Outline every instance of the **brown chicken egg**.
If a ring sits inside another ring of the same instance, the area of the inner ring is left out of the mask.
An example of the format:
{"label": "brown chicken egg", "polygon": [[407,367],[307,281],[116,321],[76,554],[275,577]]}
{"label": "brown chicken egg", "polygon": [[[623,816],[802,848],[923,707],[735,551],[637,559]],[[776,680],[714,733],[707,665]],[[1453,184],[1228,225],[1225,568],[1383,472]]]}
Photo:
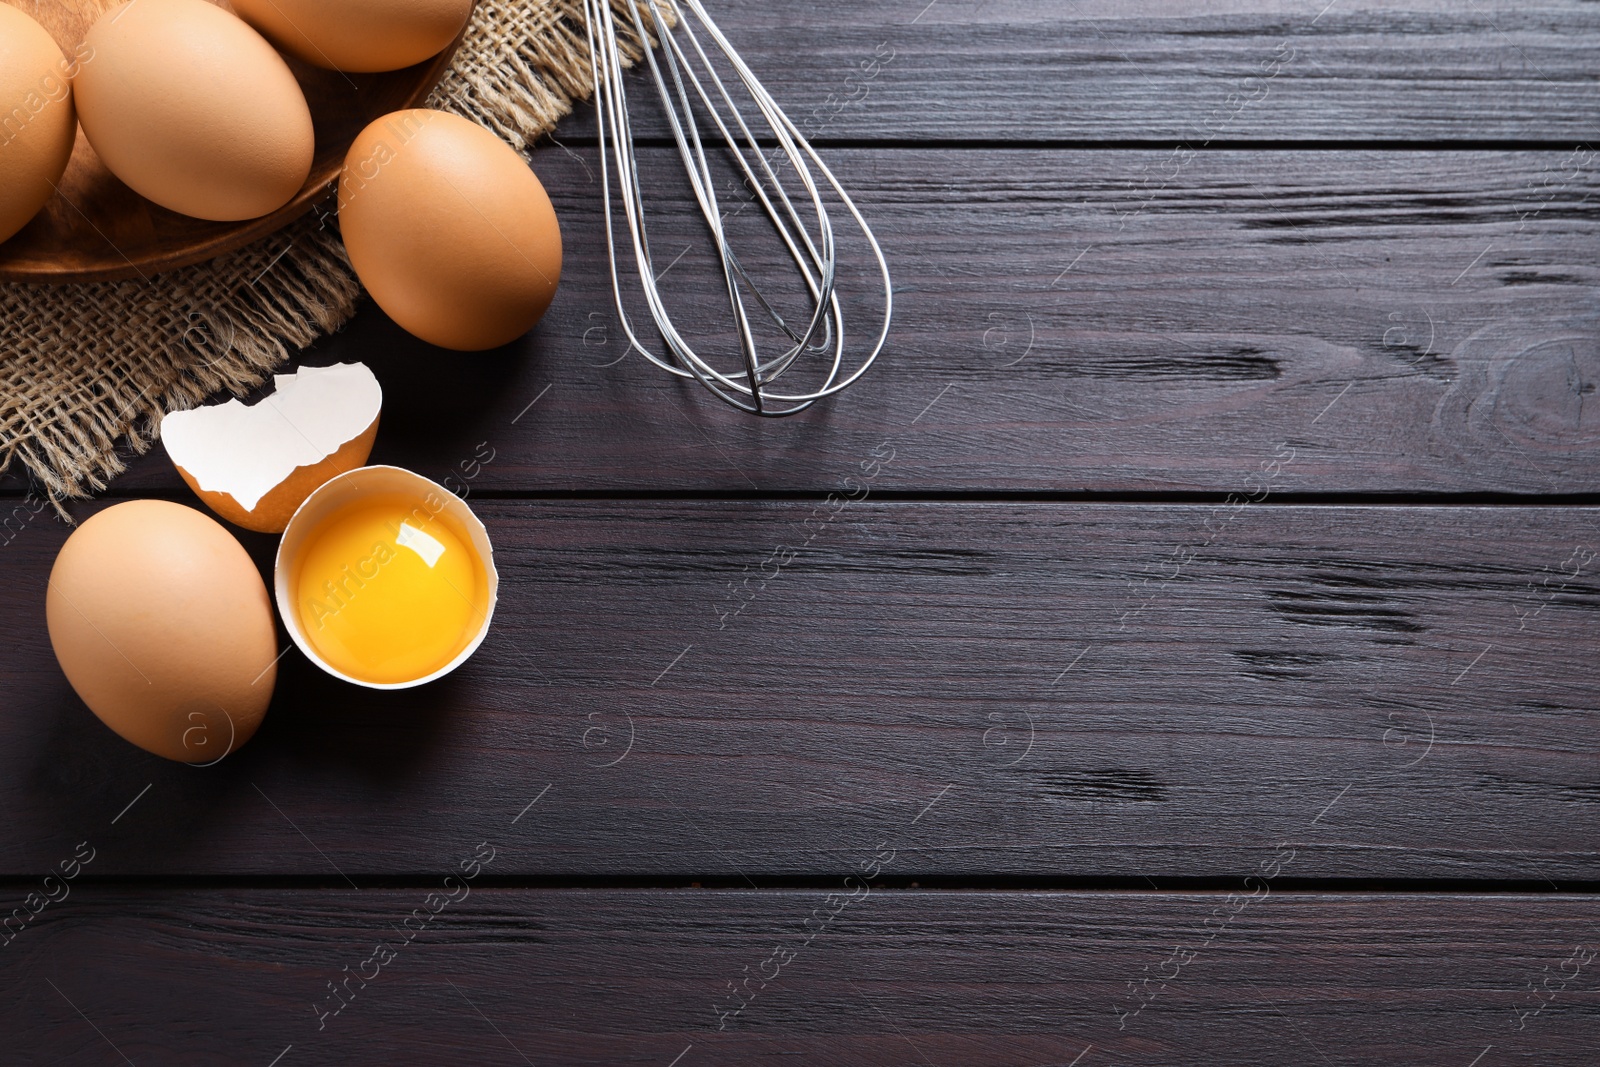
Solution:
{"label": "brown chicken egg", "polygon": [[21,10],[0,3],[0,242],[9,238],[28,223],[53,194],[70,158],[77,128],[70,83],[72,67],[48,32]]}
{"label": "brown chicken egg", "polygon": [[483,350],[507,344],[531,329],[547,311],[558,286],[562,263],[561,233],[555,211],[541,183],[518,153],[490,131],[460,116],[419,108],[393,113],[369,125],[354,141],[342,169],[338,193],[340,228],[353,268],[377,304],[404,329],[431,344],[458,350]]}
{"label": "brown chicken egg", "polygon": [[54,563],[47,591],[46,622],[53,650],[70,684],[95,715],[126,740],[154,754],[184,763],[212,763],[249,741],[262,720],[274,689],[277,657],[275,622],[265,583],[243,546],[216,521],[192,508],[158,499],[119,503],[93,516],[68,538]]}
{"label": "brown chicken egg", "polygon": [[312,65],[351,72],[373,72],[394,70],[420,63],[442,51],[460,33],[472,12],[472,0],[232,0],[238,14],[284,50]]}
{"label": "brown chicken egg", "polygon": [[79,68],[72,85],[83,132],[107,168],[135,191],[169,210],[212,221],[236,221],[267,215],[292,199],[308,179],[314,152],[313,122],[304,95],[285,62],[265,39],[236,16],[203,0],[133,0],[108,10],[94,24],[83,42],[93,53]]}

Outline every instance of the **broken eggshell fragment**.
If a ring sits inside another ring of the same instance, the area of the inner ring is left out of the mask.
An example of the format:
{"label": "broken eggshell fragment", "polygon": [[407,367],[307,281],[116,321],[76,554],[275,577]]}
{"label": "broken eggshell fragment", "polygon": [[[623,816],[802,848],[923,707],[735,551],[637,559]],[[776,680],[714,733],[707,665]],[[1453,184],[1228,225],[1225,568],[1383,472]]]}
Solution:
{"label": "broken eggshell fragment", "polygon": [[368,367],[355,363],[303,368],[295,373],[275,375],[275,392],[250,406],[235,399],[223,404],[170,413],[161,420],[161,440],[180,475],[213,512],[243,528],[268,533],[282,533],[297,508],[319,487],[338,474],[363,466],[371,453],[382,404],[382,389]]}

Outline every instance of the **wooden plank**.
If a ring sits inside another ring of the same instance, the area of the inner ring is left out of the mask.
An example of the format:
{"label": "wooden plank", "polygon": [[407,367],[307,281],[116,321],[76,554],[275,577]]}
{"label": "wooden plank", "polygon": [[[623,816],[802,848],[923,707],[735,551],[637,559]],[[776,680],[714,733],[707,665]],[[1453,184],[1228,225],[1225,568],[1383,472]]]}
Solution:
{"label": "wooden plank", "polygon": [[[613,320],[600,217],[581,162],[552,149],[537,158],[565,224],[569,254],[564,288],[544,325],[505,353],[465,357],[414,343],[374,309],[306,357],[311,361],[367,360],[387,389],[376,459],[459,480],[492,453],[474,486],[505,491],[831,491],[886,439],[904,443],[877,487],[897,491],[1235,491],[1287,449],[1296,455],[1274,485],[1277,492],[1600,492],[1600,409],[1591,395],[1600,379],[1599,167],[1558,153],[1211,152],[1195,155],[1167,185],[1163,152],[846,151],[832,154],[873,215],[895,262],[898,315],[895,336],[879,367],[829,407],[777,424],[742,416],[631,356]],[[656,247],[689,253],[669,277],[685,323],[727,317],[685,200],[663,206]],[[159,448],[118,484],[123,491],[182,487]]]}
{"label": "wooden plank", "polygon": [[[1595,93],[1593,54],[1600,43],[1600,14],[1581,0],[1451,2],[1445,0],[1215,0],[1177,5],[1151,0],[817,0],[804,4],[775,4],[761,0],[724,0],[708,6],[742,54],[794,119],[812,138],[1019,141],[1154,139],[1198,144],[1213,140],[1547,140],[1570,143],[1600,139],[1600,96]],[[661,137],[667,132],[644,96],[649,84],[640,78],[635,129]],[[564,134],[586,136],[594,128],[583,115]]]}
{"label": "wooden plank", "polygon": [[[1600,513],[1588,508],[884,504],[478,501],[495,542],[503,597],[492,636],[475,659],[445,682],[405,693],[375,693],[340,684],[289,653],[265,727],[239,754],[201,771],[133,751],[90,717],[59,675],[43,630],[44,578],[64,531],[41,520],[4,550],[0,677],[0,873],[33,877],[87,839],[99,852],[95,874],[290,874],[342,879],[440,869],[480,826],[522,814],[528,848],[505,862],[504,873],[531,876],[762,879],[847,871],[858,851],[891,840],[904,877],[1239,877],[1282,841],[1299,851],[1295,877],[1596,879],[1599,660],[1592,654],[1600,587]],[[250,538],[259,559],[270,559],[271,538]]]}
{"label": "wooden plank", "polygon": [[[75,889],[5,948],[14,993],[0,1009],[17,1062],[213,1064],[432,1063],[641,1065],[777,1064],[1152,1065],[1225,1062],[1243,1067],[1319,1062],[1590,1067],[1599,1015],[1595,898],[1556,896],[1332,896],[1276,892],[1264,882],[1248,894],[895,892],[855,886],[853,904],[815,892],[553,891],[477,888],[453,878],[444,904],[444,874],[416,887],[354,891]],[[495,821],[456,842],[463,858],[489,837],[505,858],[529,846]],[[749,978],[743,1011],[729,991]],[[415,934],[397,929],[412,914]]]}

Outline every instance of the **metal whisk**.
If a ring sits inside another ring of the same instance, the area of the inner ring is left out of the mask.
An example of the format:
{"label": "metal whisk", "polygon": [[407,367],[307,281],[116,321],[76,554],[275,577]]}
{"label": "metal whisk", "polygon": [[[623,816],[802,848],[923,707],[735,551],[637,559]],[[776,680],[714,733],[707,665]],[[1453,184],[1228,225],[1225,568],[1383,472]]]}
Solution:
{"label": "metal whisk", "polygon": [[[855,383],[875,361],[886,341],[892,316],[892,284],[883,250],[849,195],[714,23],[699,0],[655,0],[655,7],[676,18],[653,17],[639,0],[622,2],[639,40],[659,39],[660,50],[645,49],[646,62],[724,275],[742,366],[725,371],[713,366],[679,330],[664,301],[658,280],[672,265],[658,271],[652,254],[611,0],[585,0],[600,139],[608,248],[616,309],[632,347],[666,372],[696,379],[726,403],[757,416],[793,415]],[[717,197],[700,116],[708,117],[730,160],[769,219],[780,243],[799,271],[810,311],[787,319],[758,286],[730,245],[725,213]],[[864,358],[847,363],[844,315],[837,290],[838,249],[823,182],[852,217],[875,257],[883,282],[882,326]],[[665,346],[665,355],[656,355],[637,335],[623,302],[623,261],[631,259],[652,319]],[[742,112],[713,63],[713,54],[730,68],[759,113],[759,119]],[[633,249],[631,258],[620,250],[613,222],[613,175]],[[764,316],[775,326],[778,349],[760,353],[751,322]],[[811,380],[791,386],[799,370],[777,392],[775,384],[799,364],[810,368]],[[770,163],[750,125],[764,130],[777,149]],[[810,228],[796,204],[810,204]],[[732,351],[719,357],[724,364],[734,364]]]}

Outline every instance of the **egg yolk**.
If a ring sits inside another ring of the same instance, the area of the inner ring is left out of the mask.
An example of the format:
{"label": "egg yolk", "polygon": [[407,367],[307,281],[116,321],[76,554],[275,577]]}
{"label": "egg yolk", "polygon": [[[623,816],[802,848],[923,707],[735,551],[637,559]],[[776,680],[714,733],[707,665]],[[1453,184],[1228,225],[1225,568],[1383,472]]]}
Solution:
{"label": "egg yolk", "polygon": [[419,500],[394,498],[362,501],[333,513],[309,534],[296,573],[296,600],[302,632],[328,665],[351,677],[375,684],[405,683],[425,677],[450,664],[476,636],[485,618],[486,578],[484,568],[469,538]]}

